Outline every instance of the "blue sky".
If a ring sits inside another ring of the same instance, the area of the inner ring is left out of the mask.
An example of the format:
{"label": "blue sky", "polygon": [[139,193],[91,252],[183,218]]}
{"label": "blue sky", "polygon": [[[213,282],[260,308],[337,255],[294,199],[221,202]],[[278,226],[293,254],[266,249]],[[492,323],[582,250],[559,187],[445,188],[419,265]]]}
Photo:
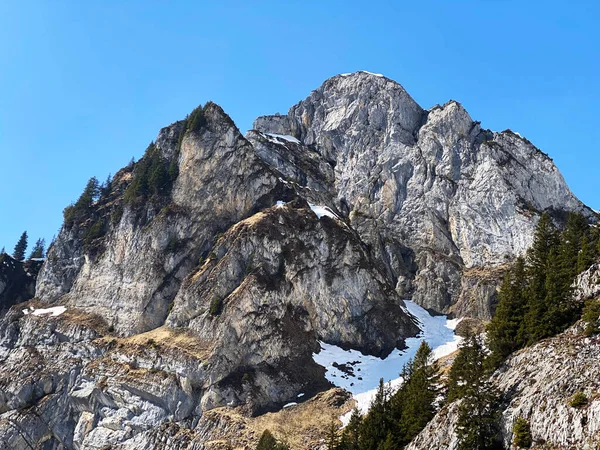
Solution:
{"label": "blue sky", "polygon": [[401,83],[423,108],[455,98],[485,127],[495,130],[512,129],[521,133],[553,158],[575,194],[594,209],[600,206],[595,183],[599,165],[597,111],[600,100],[600,38],[596,27],[600,9],[597,1],[538,1],[486,0],[372,1],[237,1],[215,2],[181,1],[0,1],[0,245],[11,251],[22,230],[28,230],[31,241],[39,237],[51,238],[60,228],[63,208],[77,198],[91,175],[102,179],[142,153],[161,127],[181,118],[199,104],[211,99],[223,106],[244,133],[257,115],[286,111],[332,75],[364,69],[380,73]]}

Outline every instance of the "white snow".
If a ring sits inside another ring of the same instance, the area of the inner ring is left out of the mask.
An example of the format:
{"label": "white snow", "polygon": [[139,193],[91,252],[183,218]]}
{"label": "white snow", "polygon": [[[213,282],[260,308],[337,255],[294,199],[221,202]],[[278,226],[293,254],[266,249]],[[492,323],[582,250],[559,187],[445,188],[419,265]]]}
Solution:
{"label": "white snow", "polygon": [[45,261],[45,258],[30,258],[31,262],[32,261],[42,262]]}
{"label": "white snow", "polygon": [[280,200],[276,202],[276,208],[282,208],[285,204],[285,202]]}
{"label": "white snow", "polygon": [[309,205],[312,211],[316,214],[319,219],[324,216],[327,216],[336,219],[339,217],[336,214],[331,211],[331,209],[325,206],[318,205],[314,205],[309,203]]}
{"label": "white snow", "polygon": [[[321,342],[321,351],[317,354],[313,354],[313,359],[319,364],[326,368],[326,378],[334,384],[347,390],[353,394],[360,412],[364,414],[368,409],[376,393],[380,378],[388,382],[392,390],[397,389],[403,381],[399,374],[404,366],[415,354],[422,340],[427,341],[433,350],[433,357],[437,359],[450,354],[458,348],[462,338],[454,334],[454,329],[460,320],[448,320],[446,316],[431,316],[425,309],[410,301],[405,301],[406,311],[416,318],[422,331],[418,337],[406,339],[407,349],[401,351],[395,350],[387,358],[383,359],[368,355],[364,355],[354,350],[344,350],[339,347]],[[335,367],[333,363],[344,364],[352,370],[353,374],[348,374]],[[349,421],[351,412],[340,418],[345,426]]]}
{"label": "white snow", "polygon": [[296,402],[291,402],[283,406],[284,409],[287,408],[294,406],[298,405],[297,404]]}
{"label": "white snow", "polygon": [[297,398],[300,398],[304,396],[306,394],[304,393],[299,393],[297,396]]}
{"label": "white snow", "polygon": [[381,74],[374,73],[363,70],[361,71],[359,72],[361,72],[369,74],[375,76],[379,77],[383,77],[383,75]]}
{"label": "white snow", "polygon": [[66,311],[66,307],[62,306],[57,306],[44,309],[35,309],[32,307],[30,307],[31,312],[26,309],[22,310],[25,315],[31,314],[35,316],[40,316],[48,314],[53,317],[59,316]]}
{"label": "white snow", "polygon": [[276,139],[283,139],[283,140],[297,144],[300,144],[300,141],[294,137],[289,135],[284,135],[269,133],[265,133],[263,134],[267,136]]}

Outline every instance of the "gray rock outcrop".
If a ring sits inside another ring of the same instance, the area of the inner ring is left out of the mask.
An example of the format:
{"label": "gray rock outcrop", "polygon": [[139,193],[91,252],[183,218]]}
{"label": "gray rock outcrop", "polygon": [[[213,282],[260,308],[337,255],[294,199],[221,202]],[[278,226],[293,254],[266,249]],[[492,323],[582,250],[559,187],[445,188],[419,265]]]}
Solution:
{"label": "gray rock outcrop", "polygon": [[[540,342],[512,355],[492,377],[493,382],[504,395],[504,405],[502,409],[501,430],[505,448],[510,448],[513,438],[512,426],[518,417],[524,418],[530,425],[534,448],[563,450],[570,449],[595,449],[600,438],[600,401],[596,394],[600,386],[600,377],[597,370],[597,363],[600,356],[600,336],[588,337],[584,336],[581,325],[576,325],[560,335]],[[419,450],[433,448],[443,450],[453,450],[459,447],[455,432],[458,415],[456,402],[443,408],[406,449]],[[571,401],[575,393],[583,393],[588,400],[587,404],[573,407]]]}

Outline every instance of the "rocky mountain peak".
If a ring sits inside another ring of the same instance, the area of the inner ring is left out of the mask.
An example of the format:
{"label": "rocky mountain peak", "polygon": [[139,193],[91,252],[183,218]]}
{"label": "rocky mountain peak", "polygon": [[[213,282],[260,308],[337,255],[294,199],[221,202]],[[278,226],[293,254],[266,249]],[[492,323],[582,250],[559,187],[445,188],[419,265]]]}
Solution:
{"label": "rocky mountain peak", "polygon": [[[3,380],[0,411],[15,415],[28,433],[26,443],[44,443],[45,448],[102,448],[108,441],[124,449],[150,446],[172,427],[183,430],[180,437],[203,447],[206,437],[233,433],[227,426],[209,421],[208,410],[233,408],[245,417],[299,402],[330,386],[313,356],[321,342],[382,357],[404,347],[405,340],[418,334],[421,324],[406,309],[405,298],[438,313],[486,318],[491,315],[499,281],[506,267],[530,246],[541,213],[550,212],[556,220],[572,211],[592,219],[592,213],[570,191],[552,161],[529,142],[513,132],[495,133],[481,128],[456,100],[424,111],[398,82],[364,71],[332,77],[284,114],[259,117],[245,138],[222,108],[211,102],[192,111],[187,118],[162,129],[141,160],[119,171],[107,192],[67,217],[37,279],[36,298],[0,315],[0,375]],[[0,420],[0,442],[20,443],[16,430]],[[61,307],[57,316],[40,316],[23,312],[46,307]],[[39,427],[40,416],[51,418]]]}

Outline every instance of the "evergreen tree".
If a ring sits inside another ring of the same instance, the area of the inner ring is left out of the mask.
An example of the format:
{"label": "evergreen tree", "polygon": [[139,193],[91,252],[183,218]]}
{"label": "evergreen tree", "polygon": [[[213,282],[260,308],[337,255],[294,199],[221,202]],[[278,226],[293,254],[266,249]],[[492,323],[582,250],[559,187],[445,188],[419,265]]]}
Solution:
{"label": "evergreen tree", "polygon": [[587,235],[584,235],[581,241],[581,248],[578,255],[577,260],[577,274],[578,274],[586,270],[591,266],[593,262],[593,258],[592,249],[589,243],[589,239]]}
{"label": "evergreen tree", "polygon": [[14,259],[18,260],[19,261],[23,261],[25,257],[25,254],[27,247],[28,236],[26,231],[24,231],[18,241],[14,248],[13,255]]}
{"label": "evergreen tree", "polygon": [[105,182],[101,185],[99,190],[100,192],[100,196],[103,197],[107,197],[109,196],[112,189],[112,178],[111,174],[109,174]]}
{"label": "evergreen tree", "polygon": [[380,379],[379,386],[376,395],[371,404],[369,412],[363,419],[361,425],[359,446],[360,450],[378,450],[379,445],[386,440],[390,427],[389,407],[388,396],[388,391],[382,379]]}
{"label": "evergreen tree", "polygon": [[361,422],[362,424],[362,418],[357,408],[354,408],[350,417],[348,425],[343,429],[338,449],[342,450],[359,450],[360,434]]}
{"label": "evergreen tree", "polygon": [[335,417],[332,417],[328,428],[327,443],[327,450],[339,450],[340,438],[338,428]]}
{"label": "evergreen tree", "polygon": [[529,422],[522,417],[518,417],[515,422],[513,426],[513,443],[516,447],[521,448],[529,448],[532,444],[532,440]]}
{"label": "evergreen tree", "polygon": [[275,438],[269,430],[264,430],[263,434],[262,434],[258,444],[255,450],[289,450],[289,446],[285,444],[278,441]]}
{"label": "evergreen tree", "polygon": [[548,335],[549,327],[546,322],[548,314],[548,308],[546,290],[546,278],[549,260],[552,250],[556,251],[558,243],[558,237],[557,232],[548,215],[545,212],[541,217],[536,230],[532,247],[527,251],[527,265],[528,291],[526,294],[528,298],[527,309],[524,320],[527,343],[531,344]]}
{"label": "evergreen tree", "polygon": [[[456,431],[459,441],[458,450],[484,450],[502,448],[499,442],[499,413],[498,408],[499,396],[488,378],[489,373],[486,367],[484,350],[482,344],[478,338],[474,336],[468,337],[452,367],[451,374],[455,384],[453,388],[453,395],[461,399],[458,409],[458,415]],[[458,362],[458,368],[453,368]]]}
{"label": "evergreen tree", "polygon": [[89,179],[83,192],[78,199],[76,203],[69,206],[63,211],[65,222],[70,223],[74,221],[82,221],[89,216],[93,203],[97,198],[100,192],[99,189],[99,184],[96,176]]}
{"label": "evergreen tree", "polygon": [[398,424],[398,432],[394,433],[396,438],[395,444],[406,445],[425,427],[435,414],[435,401],[439,393],[437,386],[439,379],[437,363],[432,362],[432,348],[423,340],[413,360],[409,363],[404,383],[398,392],[402,399],[402,408],[401,417]]}
{"label": "evergreen tree", "polygon": [[29,257],[29,259],[39,259],[44,257],[45,253],[45,241],[42,237],[36,241],[36,242],[33,248]]}
{"label": "evergreen tree", "polygon": [[525,342],[524,333],[524,319],[527,303],[526,291],[527,287],[527,281],[525,273],[525,262],[523,258],[517,258],[515,265],[506,275],[500,289],[499,300],[495,313],[487,328],[488,346],[491,352],[490,361],[493,367],[497,367],[510,353],[524,346]]}

